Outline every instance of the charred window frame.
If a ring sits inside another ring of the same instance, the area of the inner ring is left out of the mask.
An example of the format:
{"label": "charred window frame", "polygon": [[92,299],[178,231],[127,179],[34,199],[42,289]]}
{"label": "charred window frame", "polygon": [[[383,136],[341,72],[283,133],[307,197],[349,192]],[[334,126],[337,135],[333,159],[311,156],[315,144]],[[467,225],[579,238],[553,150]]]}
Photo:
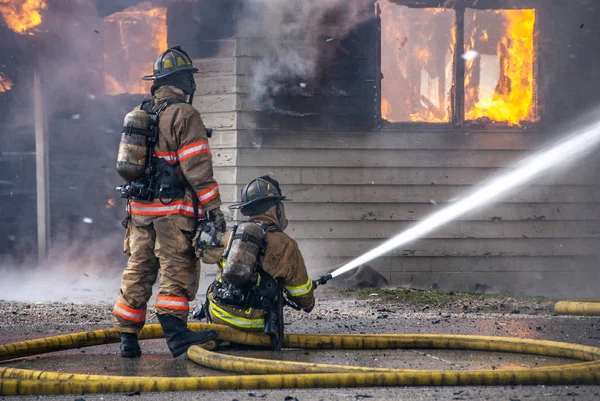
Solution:
{"label": "charred window frame", "polygon": [[[430,128],[435,127],[442,129],[450,127],[460,128],[465,126],[477,128],[481,127],[490,128],[498,127],[504,129],[525,130],[541,121],[541,115],[538,102],[539,72],[538,55],[539,50],[538,41],[538,23],[539,11],[541,4],[539,0],[521,0],[517,2],[513,0],[384,0],[390,3],[414,9],[443,9],[455,11],[455,39],[453,67],[453,82],[450,92],[450,122],[416,122],[412,121],[392,122],[385,120],[382,116],[382,82],[384,78],[381,73],[378,81],[377,95],[379,100],[377,104],[379,119],[389,125],[397,126],[424,127]],[[495,121],[466,120],[465,115],[466,93],[465,95],[466,68],[467,60],[462,58],[465,51],[465,16],[468,10],[480,11],[523,10],[535,10],[535,24],[533,28],[533,63],[532,67],[533,71],[531,114],[531,120],[522,121],[518,124],[511,124],[507,122]],[[378,65],[381,69],[382,45],[381,36],[378,45]],[[383,35],[381,24],[381,11],[378,5],[376,10],[379,22],[379,32]]]}

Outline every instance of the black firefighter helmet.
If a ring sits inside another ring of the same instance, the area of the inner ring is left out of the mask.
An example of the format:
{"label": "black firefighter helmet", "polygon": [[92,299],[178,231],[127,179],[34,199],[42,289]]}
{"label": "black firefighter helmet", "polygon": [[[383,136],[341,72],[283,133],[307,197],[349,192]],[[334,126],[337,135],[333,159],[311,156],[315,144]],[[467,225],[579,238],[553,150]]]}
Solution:
{"label": "black firefighter helmet", "polygon": [[158,80],[179,72],[188,71],[193,74],[199,70],[194,67],[188,54],[179,46],[174,47],[170,48],[157,57],[153,67],[153,75],[148,75],[141,78],[144,80]]}
{"label": "black firefighter helmet", "polygon": [[250,181],[242,191],[241,196],[241,202],[230,206],[230,209],[239,209],[244,216],[250,216],[263,213],[278,202],[287,198],[282,193],[278,181],[267,175],[266,176],[262,176]]}

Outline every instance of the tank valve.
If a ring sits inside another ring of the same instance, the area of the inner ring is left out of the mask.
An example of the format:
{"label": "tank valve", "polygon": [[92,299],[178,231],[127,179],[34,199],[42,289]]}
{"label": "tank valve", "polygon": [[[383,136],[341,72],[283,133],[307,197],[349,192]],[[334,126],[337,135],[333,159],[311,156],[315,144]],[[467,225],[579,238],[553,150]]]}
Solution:
{"label": "tank valve", "polygon": [[313,288],[316,289],[319,285],[323,285],[327,283],[331,278],[332,280],[332,276],[331,274],[328,274],[321,276],[313,281]]}

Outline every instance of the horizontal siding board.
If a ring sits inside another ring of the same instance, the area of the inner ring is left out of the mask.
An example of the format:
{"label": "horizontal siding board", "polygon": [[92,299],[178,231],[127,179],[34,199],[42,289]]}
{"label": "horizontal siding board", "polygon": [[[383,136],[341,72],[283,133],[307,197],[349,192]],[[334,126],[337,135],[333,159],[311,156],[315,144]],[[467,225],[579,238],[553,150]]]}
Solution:
{"label": "horizontal siding board", "polygon": [[[237,135],[236,131],[232,130],[213,130],[212,136],[209,140],[209,142],[211,149],[235,149],[237,141]],[[211,128],[210,126],[207,128]]]}
{"label": "horizontal siding board", "polygon": [[[395,272],[414,272],[418,273],[435,272],[456,272],[460,273],[487,272],[527,272],[560,271],[576,272],[589,269],[596,259],[592,257],[570,256],[559,256],[547,257],[541,256],[513,257],[507,256],[497,257],[391,257],[384,256],[367,263],[371,267],[375,268],[380,272],[390,271]],[[307,265],[313,274],[323,274],[341,266],[344,262],[350,259],[329,258],[311,259],[309,255],[305,255]]]}
{"label": "horizontal siding board", "polygon": [[224,185],[220,184],[219,187],[220,194],[221,196],[221,200],[224,202],[235,202],[237,199],[237,195],[238,191],[237,191],[235,186],[231,185]]}
{"label": "horizontal siding board", "polygon": [[506,167],[526,156],[527,152],[516,150],[482,150],[478,151],[456,150],[367,150],[357,151],[349,149],[314,149],[308,152],[300,152],[295,149],[280,149],[276,151],[265,149],[239,149],[239,166],[306,167],[439,167]]}
{"label": "horizontal siding board", "polygon": [[195,96],[212,95],[231,93],[235,93],[237,89],[237,77],[234,75],[227,75],[225,76],[203,77],[199,77],[195,79],[196,83],[196,89]]}
{"label": "horizontal siding board", "polygon": [[234,111],[230,111],[226,112],[200,112],[205,126],[209,128],[225,130],[229,130],[236,129],[237,125],[237,113]]}
{"label": "horizontal siding board", "polygon": [[240,130],[240,148],[248,147],[253,148],[257,145],[265,148],[276,149],[284,148],[307,149],[355,149],[359,150],[374,149],[429,149],[469,149],[492,150],[517,150],[534,148],[539,140],[534,133],[493,133],[477,132],[468,134],[449,132],[411,132],[401,131],[387,132],[317,131],[297,131],[257,130]]}
{"label": "horizontal siding board", "polygon": [[215,167],[213,173],[213,177],[220,185],[231,184],[235,184],[237,171],[236,167]]}
{"label": "horizontal siding board", "polygon": [[[295,184],[346,185],[432,185],[469,185],[479,183],[499,176],[510,170],[501,168],[473,167],[456,167],[448,168],[426,167],[373,167],[369,168],[355,167],[283,167],[261,166],[257,167],[246,167],[240,168],[240,184],[244,184],[255,177],[269,173],[285,185]],[[592,168],[587,164],[581,167],[577,166],[565,172],[543,176],[535,182],[541,185],[573,185],[600,184],[597,173],[598,169]]]}
{"label": "horizontal siding board", "polygon": [[[446,202],[466,196],[475,188],[470,186],[403,186],[359,185],[355,186],[349,185],[282,185],[282,191],[296,202],[323,202],[378,203],[433,203]],[[548,202],[563,203],[595,203],[600,202],[600,186],[527,186],[503,198],[502,202],[513,203],[543,203]]]}
{"label": "horizontal siding board", "polygon": [[216,149],[212,152],[213,164],[215,167],[228,166],[236,166],[236,153],[235,149]]}
{"label": "horizontal siding board", "polygon": [[233,57],[226,57],[224,58],[213,58],[197,59],[193,60],[193,64],[199,70],[196,74],[197,77],[209,77],[229,75],[236,75],[236,59]]}
{"label": "horizontal siding board", "polygon": [[[442,209],[446,204],[394,203],[317,203],[309,202],[305,203],[293,202],[286,205],[286,217],[293,221],[368,221],[372,220],[383,221],[413,221],[421,219]],[[600,220],[600,204],[596,203],[499,203],[484,209],[468,213],[459,219],[473,221],[496,221],[500,220],[509,221],[519,220],[534,221],[543,220],[547,221],[590,220]]]}
{"label": "horizontal siding board", "polygon": [[[445,256],[450,257],[485,256],[595,256],[598,251],[598,239],[590,239],[557,238],[549,239],[521,239],[422,239],[404,246],[400,249],[393,250],[387,255],[396,256]],[[357,257],[383,243],[382,240],[368,239],[306,239],[298,241],[303,253],[321,257]]]}
{"label": "horizontal siding board", "polygon": [[218,95],[212,95],[194,96],[194,105],[201,114],[208,113],[228,112],[237,110],[237,94],[220,94]]}
{"label": "horizontal siding board", "polygon": [[[561,221],[455,221],[436,229],[424,238],[447,239],[467,239],[544,238],[600,238],[600,221],[573,221],[569,222]],[[390,238],[414,226],[415,222],[379,221],[291,221],[286,231],[289,235],[298,240],[309,239],[374,239],[385,239]]]}

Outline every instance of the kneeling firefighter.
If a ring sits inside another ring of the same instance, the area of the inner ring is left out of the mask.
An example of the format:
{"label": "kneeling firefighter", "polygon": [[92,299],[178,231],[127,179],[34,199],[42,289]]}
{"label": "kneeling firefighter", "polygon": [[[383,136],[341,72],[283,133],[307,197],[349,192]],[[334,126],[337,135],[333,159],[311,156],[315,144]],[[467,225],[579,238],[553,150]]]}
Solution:
{"label": "kneeling firefighter", "polygon": [[283,232],[287,226],[284,206],[282,202],[286,197],[282,195],[278,181],[268,176],[263,176],[251,181],[242,191],[242,202],[229,208],[239,208],[242,214],[249,217],[249,221],[241,224],[223,236],[224,251],[223,258],[218,268],[217,278],[207,291],[207,305],[203,308],[207,318],[214,323],[228,325],[239,329],[253,331],[263,330],[272,337],[272,344],[275,349],[281,348],[283,329],[283,302],[297,309],[310,312],[314,306],[313,283],[309,276],[301,253],[296,242]]}
{"label": "kneeling firefighter", "polygon": [[118,297],[113,310],[113,325],[121,334],[120,356],[129,358],[141,356],[137,334],[145,325],[147,304],[152,294],[152,286],[160,275],[155,312],[164,331],[168,347],[174,357],[181,355],[192,345],[201,344],[217,337],[216,331],[193,332],[188,329],[189,302],[195,298],[198,289],[200,276],[197,235],[206,227],[223,234],[225,225],[218,186],[213,176],[212,158],[208,142],[211,131],[205,128],[199,112],[191,105],[195,89],[194,73],[198,71],[187,54],[179,47],[174,47],[161,54],[155,62],[152,75],[142,79],[154,81],[151,88],[152,98],[126,115],[117,162],[117,171],[127,183],[118,188],[122,197],[128,199],[124,251],[129,254],[128,264],[123,274]]}

